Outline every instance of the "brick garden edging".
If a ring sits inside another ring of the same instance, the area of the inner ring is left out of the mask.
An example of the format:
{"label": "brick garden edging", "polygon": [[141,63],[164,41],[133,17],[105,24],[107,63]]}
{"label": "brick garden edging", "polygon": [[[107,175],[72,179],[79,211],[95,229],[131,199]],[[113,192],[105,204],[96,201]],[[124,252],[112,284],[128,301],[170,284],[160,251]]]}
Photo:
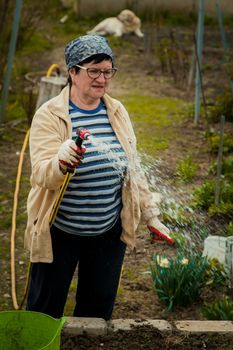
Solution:
{"label": "brick garden edging", "polygon": [[200,321],[194,320],[174,321],[171,325],[171,323],[165,320],[151,319],[140,321],[132,319],[118,319],[107,322],[105,320],[98,318],[88,318],[68,317],[65,325],[62,332],[66,335],[75,336],[84,334],[93,336],[106,335],[112,332],[120,331],[129,331],[133,327],[147,326],[153,327],[161,332],[168,332],[175,331],[195,334],[202,333],[210,334],[211,333],[222,334],[226,334],[233,335],[233,321]]}

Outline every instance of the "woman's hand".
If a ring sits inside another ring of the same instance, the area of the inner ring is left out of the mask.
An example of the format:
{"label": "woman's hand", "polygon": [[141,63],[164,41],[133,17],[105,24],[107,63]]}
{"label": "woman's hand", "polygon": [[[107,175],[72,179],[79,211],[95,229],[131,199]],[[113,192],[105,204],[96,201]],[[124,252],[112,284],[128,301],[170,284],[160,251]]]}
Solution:
{"label": "woman's hand", "polygon": [[83,158],[83,154],[86,150],[84,146],[80,148],[76,145],[74,141],[70,139],[68,139],[62,144],[61,145],[59,149],[58,154],[59,163],[61,171],[65,174],[68,172],[74,172],[75,168],[81,164]]}
{"label": "woman's hand", "polygon": [[160,219],[154,218],[152,219],[150,219],[147,225],[147,226],[150,231],[151,237],[151,243],[153,243],[159,240],[163,240],[167,242],[169,245],[173,245],[174,244],[174,240],[169,236],[169,229],[158,220]]}

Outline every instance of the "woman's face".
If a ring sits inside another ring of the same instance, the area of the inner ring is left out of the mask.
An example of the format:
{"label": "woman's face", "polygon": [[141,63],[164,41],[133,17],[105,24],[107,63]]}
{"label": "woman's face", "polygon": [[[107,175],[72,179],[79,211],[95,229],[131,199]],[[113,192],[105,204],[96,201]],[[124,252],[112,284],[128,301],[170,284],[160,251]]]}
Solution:
{"label": "woman's face", "polygon": [[[78,93],[78,96],[87,101],[92,101],[99,100],[105,93],[108,87],[109,83],[111,79],[106,79],[102,73],[100,76],[94,79],[88,76],[87,71],[81,68],[77,74],[73,69],[70,73],[72,81],[72,91],[74,94]],[[105,71],[112,68],[112,62],[109,60],[105,60],[99,63],[91,62],[83,65],[84,68],[93,68]]]}

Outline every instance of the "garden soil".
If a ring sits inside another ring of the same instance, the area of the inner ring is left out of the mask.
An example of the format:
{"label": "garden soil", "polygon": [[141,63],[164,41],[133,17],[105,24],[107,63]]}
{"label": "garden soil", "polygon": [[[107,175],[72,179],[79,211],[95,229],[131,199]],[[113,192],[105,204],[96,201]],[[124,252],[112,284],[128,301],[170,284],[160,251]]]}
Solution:
{"label": "garden soil", "polygon": [[84,335],[80,336],[66,337],[62,334],[61,341],[61,350],[105,350],[159,350],[161,349],[166,350],[198,350],[202,349],[217,350],[229,350],[233,348],[233,338],[225,335],[211,335],[207,336],[203,334],[195,335],[182,334],[174,332],[172,334],[162,333],[150,326],[133,327],[131,331],[119,331],[106,336],[90,337]]}
{"label": "garden soil", "polygon": [[[201,307],[205,300],[210,301],[222,295],[221,291],[213,292],[208,288],[204,290],[199,301],[187,308],[177,308],[172,311],[168,312],[155,293],[151,277],[148,272],[153,254],[165,254],[172,255],[176,254],[176,249],[163,242],[151,244],[149,234],[146,226],[142,224],[138,229],[137,238],[137,248],[133,251],[127,251],[113,315],[113,319],[124,318],[143,320],[148,319],[187,320],[202,320]],[[155,54],[148,51],[140,38],[129,37],[123,38],[124,44],[116,48],[116,57],[119,70],[109,93],[116,98],[124,96],[131,90],[137,91],[142,94],[158,98],[177,98],[192,103],[194,99],[194,82],[189,92],[185,82],[175,81],[168,72],[163,72]],[[199,164],[199,171],[195,177],[192,185],[180,184],[184,193],[190,194],[193,184],[200,184],[208,175],[208,169],[213,158],[204,139],[204,135],[207,129],[204,117],[197,126],[193,124],[193,116],[188,115],[184,118],[165,127],[167,132],[171,131],[174,136],[166,149],[160,150],[157,156],[160,160],[160,175],[162,181],[172,183],[176,181],[175,170],[179,160],[186,158],[191,152],[193,161]],[[128,350],[149,349],[177,349],[188,350],[191,337],[173,334],[168,337],[149,327],[144,327],[141,332],[137,327],[130,332],[119,332],[103,337],[88,338],[84,336],[68,339],[62,338],[62,349],[123,349]],[[13,195],[18,158],[18,154],[25,135],[23,131],[17,128],[17,123],[8,125],[16,131],[17,139],[15,143],[6,139],[0,141],[1,164],[0,181],[1,192],[11,194],[10,198],[4,197],[4,208],[1,212],[1,220],[5,219],[6,214],[12,211]],[[220,33],[207,29],[206,34],[207,41],[204,53],[204,63],[219,68],[210,71],[206,68],[204,76],[204,84],[207,96],[213,94],[213,87],[227,83],[227,77],[219,62],[222,56]],[[9,219],[7,224],[0,231],[1,253],[0,310],[9,310],[13,308],[11,299],[10,250],[10,229],[11,223]],[[23,293],[26,277],[28,262],[28,255],[23,249],[23,232],[25,223],[25,219],[19,225],[21,232],[16,239],[16,270],[17,290],[20,297]],[[227,338],[206,339],[199,337],[193,339],[193,349],[219,349],[219,344],[224,347],[228,342]],[[44,67],[49,67],[50,63],[58,63],[64,70],[63,55],[63,48],[59,48],[54,51],[40,56]],[[210,233],[217,234],[217,230],[221,227],[221,222],[213,221],[202,213],[201,220],[209,227]],[[72,315],[73,300],[76,280],[74,278],[69,300],[66,307],[66,315]],[[29,186],[26,179],[21,190],[27,192]],[[25,218],[26,206],[25,201],[20,210]],[[30,170],[28,151],[26,153],[25,163]],[[214,55],[212,49],[215,44],[219,48]],[[29,177],[29,170],[24,172],[25,179]],[[192,37],[191,32],[187,31],[187,35]],[[212,341],[211,345],[207,344]]]}

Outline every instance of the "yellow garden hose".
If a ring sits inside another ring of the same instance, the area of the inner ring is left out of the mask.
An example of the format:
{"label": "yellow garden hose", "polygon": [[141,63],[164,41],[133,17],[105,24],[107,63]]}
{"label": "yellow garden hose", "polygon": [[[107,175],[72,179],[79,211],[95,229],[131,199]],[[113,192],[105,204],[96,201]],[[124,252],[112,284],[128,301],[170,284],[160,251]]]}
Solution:
{"label": "yellow garden hose", "polygon": [[[11,293],[12,297],[13,307],[17,310],[21,309],[23,305],[26,298],[29,284],[30,264],[28,269],[26,283],[24,291],[23,298],[19,305],[17,300],[16,285],[15,261],[15,247],[16,225],[17,213],[18,199],[20,186],[20,182],[22,171],[24,157],[25,151],[28,143],[30,132],[29,128],[25,136],[22,148],[20,154],[18,166],[14,196],[12,215],[11,239],[10,247],[11,263]],[[60,67],[56,64],[52,64],[49,68],[47,72],[47,76],[51,76],[52,72],[56,69],[58,72]],[[61,200],[59,202],[60,193],[56,202],[58,207]],[[56,214],[51,217],[55,218]],[[64,181],[64,183],[67,179],[67,176]],[[57,206],[56,213],[58,209]],[[63,189],[63,184],[62,187]]]}
{"label": "yellow garden hose", "polygon": [[62,185],[60,189],[59,194],[55,202],[50,215],[49,221],[50,227],[53,225],[55,218],[57,214],[58,208],[59,210],[60,204],[61,202],[65,191],[67,187],[72,176],[72,173],[67,173]]}
{"label": "yellow garden hose", "polygon": [[60,69],[58,64],[52,64],[49,68],[46,75],[48,77],[50,77],[53,71],[55,70],[59,73],[60,73]]}
{"label": "yellow garden hose", "polygon": [[[11,242],[11,289],[13,305],[16,310],[20,309],[21,308],[24,301],[24,297],[20,306],[17,301],[16,290],[15,268],[15,242],[16,226],[16,222],[17,208],[19,191],[21,174],[22,174],[22,168],[24,156],[28,141],[30,132],[30,128],[26,134],[20,154],[18,166],[18,170],[16,179],[16,183],[14,195],[13,209],[12,216]],[[24,296],[25,294],[26,296],[27,287],[26,285]]]}

